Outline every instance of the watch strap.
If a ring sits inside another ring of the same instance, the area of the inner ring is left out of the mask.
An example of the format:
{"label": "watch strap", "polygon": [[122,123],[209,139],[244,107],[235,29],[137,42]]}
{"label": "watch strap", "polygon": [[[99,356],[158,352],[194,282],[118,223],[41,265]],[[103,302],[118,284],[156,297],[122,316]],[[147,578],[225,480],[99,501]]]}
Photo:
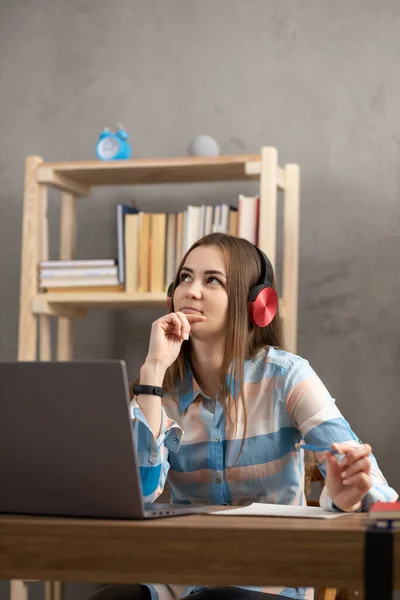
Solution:
{"label": "watch strap", "polygon": [[155,395],[161,397],[163,397],[163,388],[158,386],[147,385],[135,384],[133,387],[133,392],[135,395],[144,394],[151,395]]}

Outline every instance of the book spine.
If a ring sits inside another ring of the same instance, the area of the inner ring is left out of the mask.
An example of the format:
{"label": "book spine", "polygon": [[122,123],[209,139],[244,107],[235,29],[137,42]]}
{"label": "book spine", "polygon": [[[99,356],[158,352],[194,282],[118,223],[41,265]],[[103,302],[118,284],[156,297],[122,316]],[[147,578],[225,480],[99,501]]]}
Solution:
{"label": "book spine", "polygon": [[94,277],[113,276],[117,275],[117,267],[92,268],[83,268],[54,269],[50,269],[42,268],[40,272],[40,277],[44,278],[51,277]]}
{"label": "book spine", "polygon": [[63,268],[89,268],[112,267],[117,265],[116,260],[112,259],[78,259],[74,260],[56,260],[40,261],[39,264],[40,268],[62,269]]}
{"label": "book spine", "polygon": [[118,277],[102,277],[100,278],[80,278],[82,279],[74,278],[75,279],[69,278],[51,278],[41,279],[39,283],[40,288],[57,287],[68,287],[75,286],[73,287],[86,286],[97,286],[118,285]]}

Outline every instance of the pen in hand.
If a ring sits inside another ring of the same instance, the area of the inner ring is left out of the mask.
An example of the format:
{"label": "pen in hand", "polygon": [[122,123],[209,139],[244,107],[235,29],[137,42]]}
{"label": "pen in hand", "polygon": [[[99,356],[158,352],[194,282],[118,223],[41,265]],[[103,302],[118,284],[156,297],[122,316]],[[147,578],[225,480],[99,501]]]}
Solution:
{"label": "pen in hand", "polygon": [[330,447],[320,447],[320,446],[304,444],[296,443],[295,445],[296,449],[300,449],[307,450],[314,452],[329,452],[336,455],[340,454],[338,450],[335,450]]}

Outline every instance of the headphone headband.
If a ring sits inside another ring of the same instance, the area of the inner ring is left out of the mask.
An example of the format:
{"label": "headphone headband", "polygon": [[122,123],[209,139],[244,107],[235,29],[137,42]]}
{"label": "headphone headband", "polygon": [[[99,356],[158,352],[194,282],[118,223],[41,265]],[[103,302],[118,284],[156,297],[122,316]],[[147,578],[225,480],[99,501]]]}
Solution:
{"label": "headphone headband", "polygon": [[[254,244],[252,244],[256,251],[260,259],[260,276],[258,281],[256,285],[267,284],[272,287],[274,279],[274,273],[272,265],[270,261],[264,252]],[[168,298],[172,296],[173,289],[175,285],[175,280],[170,283],[168,289],[167,294]]]}
{"label": "headphone headband", "polygon": [[[248,302],[248,313],[250,322],[260,327],[266,327],[274,319],[278,305],[278,298],[277,293],[273,287],[274,277],[274,273],[272,265],[270,261],[263,251],[259,249],[256,245],[252,244],[257,252],[260,260],[260,276],[256,285],[251,287],[249,291]],[[172,298],[176,280],[169,284],[167,292],[167,301],[169,310],[172,304]]]}
{"label": "headphone headband", "polygon": [[264,252],[254,244],[253,245],[259,256],[260,260],[260,276],[257,285],[266,284],[273,285],[274,277],[274,273],[272,265],[270,261]]}

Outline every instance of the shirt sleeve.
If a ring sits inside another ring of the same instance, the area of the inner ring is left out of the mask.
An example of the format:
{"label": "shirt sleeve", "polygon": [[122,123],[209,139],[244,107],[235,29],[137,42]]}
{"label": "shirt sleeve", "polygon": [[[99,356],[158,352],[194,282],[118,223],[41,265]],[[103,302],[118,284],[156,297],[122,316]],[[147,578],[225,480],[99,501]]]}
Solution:
{"label": "shirt sleeve", "polygon": [[166,481],[170,465],[168,459],[169,451],[177,452],[179,449],[183,431],[177,423],[168,417],[163,407],[161,408],[162,414],[161,430],[157,438],[153,434],[142,411],[135,398],[130,402],[130,412],[132,424],[133,439],[135,444],[141,480],[144,503],[150,503],[155,501],[157,497],[161,495]]}
{"label": "shirt sleeve", "polygon": [[[331,396],[325,386],[306,360],[298,358],[294,361],[286,372],[285,381],[285,396],[286,406],[288,411],[307,444],[330,447],[333,442],[339,443],[346,442],[356,446],[362,443],[350,426],[337,407],[335,401]],[[392,502],[398,498],[398,494],[388,484],[377,464],[375,457],[371,453],[371,470],[372,486],[363,500],[363,511],[367,511],[371,505],[378,501]],[[327,510],[337,510],[324,487],[320,499],[320,505]],[[316,457],[319,463],[319,468],[324,477],[326,476],[326,462],[322,453],[316,453]]]}

